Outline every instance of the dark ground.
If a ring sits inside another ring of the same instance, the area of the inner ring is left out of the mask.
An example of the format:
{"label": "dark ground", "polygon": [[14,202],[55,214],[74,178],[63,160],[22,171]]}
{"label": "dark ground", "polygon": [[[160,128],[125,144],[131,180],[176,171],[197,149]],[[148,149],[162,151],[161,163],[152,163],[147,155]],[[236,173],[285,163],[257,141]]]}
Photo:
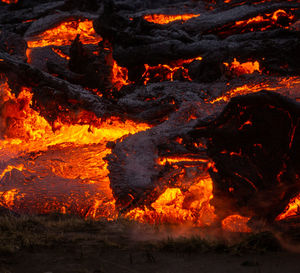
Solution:
{"label": "dark ground", "polygon": [[198,231],[184,231],[172,228],[150,227],[123,220],[111,222],[105,222],[86,220],[68,216],[52,215],[48,216],[26,217],[5,216],[0,218],[0,272],[11,273],[25,272],[36,273],[72,273],[141,272],[146,273],[207,272],[225,273],[240,272],[263,273],[300,272],[300,254],[283,249],[276,238],[270,232],[242,235],[224,234],[220,237],[220,231],[203,238]]}

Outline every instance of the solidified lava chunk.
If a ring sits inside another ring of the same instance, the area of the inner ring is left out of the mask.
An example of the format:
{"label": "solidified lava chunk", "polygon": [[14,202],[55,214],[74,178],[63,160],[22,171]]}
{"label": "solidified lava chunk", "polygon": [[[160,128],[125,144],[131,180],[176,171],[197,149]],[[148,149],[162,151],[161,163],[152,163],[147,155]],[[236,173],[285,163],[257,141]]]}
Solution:
{"label": "solidified lava chunk", "polygon": [[300,104],[276,93],[263,91],[258,93],[233,98],[228,104],[223,112],[208,128],[208,154],[215,163],[215,169],[210,171],[214,184],[213,194],[214,198],[212,202],[221,219],[233,211],[258,219],[263,219],[271,223],[281,211],[282,212],[292,198],[300,192],[300,183],[299,179],[300,169]]}

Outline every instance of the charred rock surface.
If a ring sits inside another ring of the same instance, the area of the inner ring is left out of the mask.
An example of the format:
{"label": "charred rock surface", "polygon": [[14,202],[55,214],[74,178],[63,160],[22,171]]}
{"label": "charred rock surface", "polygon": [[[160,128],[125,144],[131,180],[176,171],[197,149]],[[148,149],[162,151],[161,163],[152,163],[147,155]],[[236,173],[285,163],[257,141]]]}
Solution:
{"label": "charred rock surface", "polygon": [[[272,222],[284,209],[292,198],[300,192],[300,167],[299,163],[300,145],[300,122],[300,104],[274,93],[266,92],[261,92],[256,94],[250,94],[246,96],[233,98],[226,107],[223,112],[208,128],[208,154],[215,163],[215,168],[210,171],[214,184],[214,198],[213,203],[217,211],[225,214],[235,212]],[[197,135],[197,129],[193,132]]]}
{"label": "charred rock surface", "polygon": [[[116,143],[111,155],[107,157],[109,164],[111,186],[113,190],[118,206],[124,209],[151,204],[166,186],[179,186],[184,189],[185,185],[189,179],[181,181],[176,180],[177,171],[170,165],[160,166],[157,162],[158,156],[182,156],[197,159],[197,158],[207,159],[194,175],[204,175],[208,168],[208,163],[214,162],[213,167],[209,171],[213,180],[213,198],[212,203],[216,209],[216,213],[221,220],[231,214],[238,213],[252,218],[272,222],[284,210],[290,199],[294,197],[300,192],[299,135],[300,105],[294,101],[275,93],[262,91],[258,93],[233,98],[227,105],[211,105],[203,103],[189,103],[184,105],[165,122],[147,131],[136,134],[127,138],[121,142]],[[174,142],[175,137],[181,137],[183,140],[181,144]],[[194,143],[201,143],[203,148],[195,148]],[[198,119],[188,121],[192,113]],[[190,168],[189,164],[183,164],[182,168],[186,170]],[[194,163],[199,165],[195,159]]]}
{"label": "charred rock surface", "polygon": [[50,121],[54,121],[60,111],[61,107],[70,110],[76,111],[82,109],[93,112],[97,117],[104,117],[109,113],[109,117],[113,112],[118,113],[118,108],[109,101],[101,98],[98,96],[80,86],[72,84],[68,82],[41,71],[22,61],[9,55],[9,54],[0,52],[0,71],[6,74],[10,84],[16,92],[23,86],[33,86],[34,99],[37,105],[45,115],[46,118]]}
{"label": "charred rock surface", "polygon": [[[286,29],[286,24],[282,23],[283,19],[277,20],[268,31],[260,32],[261,28],[245,31],[245,25],[236,25],[237,21],[248,20],[263,13],[271,13],[284,8],[288,10],[299,8],[299,3],[285,2],[278,3],[265,3],[253,5],[247,4],[230,8],[221,8],[210,11],[205,11],[198,16],[183,23],[179,21],[163,25],[148,22],[141,16],[131,18],[130,14],[126,13],[117,6],[111,3],[105,5],[102,13],[94,23],[95,30],[105,39],[109,40],[113,46],[114,57],[120,65],[128,68],[129,72],[145,64],[153,66],[168,63],[173,60],[194,58],[200,56],[204,58],[198,73],[190,72],[194,80],[203,81],[214,81],[222,75],[221,71],[215,72],[224,62],[230,60],[230,56],[237,56],[243,59],[263,59],[267,56],[268,62],[264,62],[264,68],[275,73],[285,73],[280,67],[283,63],[289,67],[289,71],[295,74],[299,73],[299,64],[292,56],[299,56],[299,33],[293,29]],[[295,21],[297,17],[290,18],[286,16],[287,25]],[[205,76],[205,72],[211,75]]]}
{"label": "charred rock surface", "polygon": [[[178,136],[188,136],[188,133],[192,131],[197,122],[196,119],[190,119],[191,115],[197,117],[205,124],[214,119],[217,115],[222,110],[223,106],[209,105],[203,102],[194,103],[192,102],[183,103],[179,110],[175,113],[165,122],[147,131],[136,134],[116,143],[111,154],[107,156],[110,182],[110,184],[117,202],[117,206],[125,211],[136,206],[150,205],[166,187],[170,179],[174,176],[178,175],[179,171],[174,169],[170,166],[163,167],[156,163],[159,156],[174,155],[183,155],[190,156],[197,155],[201,158],[207,159],[207,156],[202,149],[195,148],[185,144],[179,145],[173,140]],[[182,187],[189,181],[176,181],[174,177],[174,182],[172,186],[176,186],[176,183],[182,183]],[[201,163],[199,174],[205,170],[204,165]],[[191,144],[192,140],[187,137],[187,143]],[[170,146],[174,149],[169,151]]]}

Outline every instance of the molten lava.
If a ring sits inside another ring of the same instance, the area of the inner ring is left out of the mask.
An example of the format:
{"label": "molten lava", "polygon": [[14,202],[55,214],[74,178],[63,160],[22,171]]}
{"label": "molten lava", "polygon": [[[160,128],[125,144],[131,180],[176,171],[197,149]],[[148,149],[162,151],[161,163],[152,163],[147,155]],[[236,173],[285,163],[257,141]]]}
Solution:
{"label": "molten lava", "polygon": [[4,3],[9,4],[14,4],[18,3],[18,0],[0,0]]}
{"label": "molten lava", "polygon": [[210,225],[215,219],[214,209],[209,203],[212,198],[212,181],[210,177],[199,179],[196,183],[190,186],[187,191],[183,191],[179,188],[168,188],[159,196],[157,200],[150,205],[150,207],[136,208],[127,213],[126,217],[142,222],[146,222],[154,224],[163,223],[191,223],[197,226],[203,226]]}
{"label": "molten lava", "polygon": [[149,81],[172,81],[174,80],[174,76],[177,74],[183,79],[191,81],[191,78],[189,77],[188,70],[185,66],[193,62],[194,61],[201,61],[203,57],[197,57],[192,59],[180,60],[174,61],[168,64],[160,64],[156,66],[150,66],[147,64],[145,64],[145,71],[142,77],[144,80],[144,86],[145,84],[146,86]]}
{"label": "molten lava", "polygon": [[[70,60],[70,57],[59,49],[57,48],[52,48],[53,53],[54,52],[62,58],[67,59],[65,60]],[[28,61],[29,63],[31,62],[29,61]]]}
{"label": "molten lava", "polygon": [[232,215],[230,216],[229,216],[222,221],[222,228],[227,231],[232,232],[241,232],[245,233],[247,232],[251,232],[251,229],[247,226],[247,222],[251,219],[250,218],[241,216],[239,215]]}
{"label": "molten lava", "polygon": [[131,84],[131,83],[128,78],[128,72],[127,68],[119,66],[115,60],[113,61],[112,76],[112,84],[119,90],[124,86]]}
{"label": "molten lava", "polygon": [[234,58],[234,60],[231,64],[225,63],[224,64],[229,70],[237,76],[240,76],[246,74],[251,74],[255,72],[256,71],[260,73],[261,73],[260,66],[258,61],[251,62],[251,61],[243,63],[241,63]]}
{"label": "molten lava", "polygon": [[[57,211],[64,213],[75,213],[85,217],[113,219],[118,217],[108,175],[107,164],[104,159],[111,151],[107,144],[129,134],[133,134],[148,129],[149,125],[128,120],[124,122],[114,116],[105,121],[97,120],[83,125],[67,123],[68,118],[56,120],[52,126],[35,110],[31,108],[32,94],[29,88],[23,87],[17,96],[10,89],[4,80],[0,85],[0,205],[17,212],[46,213]],[[191,178],[192,181],[183,181],[183,174],[179,174],[176,185],[165,186],[158,198],[147,206],[132,209],[124,216],[144,223],[190,223],[196,226],[210,226],[216,219],[214,208],[210,203],[213,196],[213,182],[209,175]],[[28,41],[27,58],[30,63],[30,51],[37,47],[56,46],[69,46],[78,34],[82,44],[97,44],[103,39],[94,30],[91,20],[71,20],[62,23],[56,27],[47,30]],[[180,60],[154,66],[145,65],[145,71],[142,78],[145,85],[151,81],[172,81],[176,79],[191,80],[186,66],[195,61],[201,61],[202,57]],[[231,89],[223,96],[208,102],[228,101],[234,96],[266,90],[275,90],[300,83],[299,77],[285,78],[275,85],[265,82],[258,84],[248,84]],[[261,30],[269,29],[275,24],[280,24],[280,18],[287,18],[290,22],[294,17],[284,10],[278,10],[271,14],[260,15],[248,20],[236,22],[234,27],[255,29],[258,24]],[[205,164],[212,168],[214,163],[207,160],[184,157],[159,157],[156,163],[160,166],[171,165],[175,168],[192,162],[196,164]],[[224,63],[229,71],[238,76],[261,71],[259,61],[240,63],[235,58],[232,63]],[[182,22],[200,16],[199,14],[167,15],[159,14],[144,15],[148,23],[165,24],[176,21]],[[250,232],[247,223],[249,218],[233,214],[222,221],[223,229],[229,231]],[[112,83],[118,90],[130,83],[127,69],[119,66],[114,59],[111,63],[112,69]],[[300,197],[298,196],[290,202],[289,206],[277,219],[282,219],[299,213]],[[51,49],[63,59],[70,60],[69,56],[56,47]],[[6,3],[16,3],[17,0],[1,0]]]}
{"label": "molten lava", "polygon": [[56,27],[47,30],[40,34],[36,36],[31,40],[27,42],[29,48],[42,47],[53,45],[58,46],[67,45],[71,45],[72,41],[76,38],[77,35],[80,35],[80,40],[82,44],[98,44],[102,39],[95,31],[93,27],[93,22],[87,19],[82,21],[78,20],[73,20],[62,23]]}
{"label": "molten lava", "polygon": [[150,15],[146,15],[142,18],[147,21],[150,22],[157,24],[167,24],[176,21],[181,21],[182,23],[192,18],[194,18],[200,16],[200,14],[187,14],[175,15],[157,14],[148,14]]}
{"label": "molten lava", "polygon": [[299,216],[300,214],[300,195],[298,195],[290,201],[290,202],[283,212],[278,216],[276,220],[280,220],[293,216]]}
{"label": "molten lava", "polygon": [[[31,64],[31,53],[34,48],[38,47],[55,46],[69,46],[73,41],[77,35],[80,35],[80,42],[87,45],[90,44],[97,45],[102,39],[95,31],[93,27],[93,22],[87,19],[82,21],[78,20],[74,20],[61,23],[60,25],[54,28],[47,30],[31,39],[27,41],[28,48],[26,52],[27,58],[27,62]],[[114,87],[119,91],[124,85],[128,85],[131,83],[128,79],[128,71],[125,67],[120,67],[115,60],[113,60],[111,55],[112,63],[112,76],[111,81]],[[62,58],[70,61],[70,56],[58,48],[52,47],[52,51]],[[93,53],[98,56],[100,52],[96,51]],[[111,51],[111,47],[107,49]]]}
{"label": "molten lava", "polygon": [[261,91],[261,90],[274,91],[282,89],[286,89],[299,88],[300,82],[300,77],[285,77],[287,78],[282,78],[282,79],[275,83],[269,82],[263,82],[256,84],[247,84],[234,88],[231,89],[222,96],[219,97],[213,100],[209,101],[211,103],[215,103],[220,101],[224,101],[227,102],[232,98],[239,95],[244,95]]}
{"label": "molten lava", "polygon": [[255,17],[251,18],[247,20],[238,21],[235,23],[235,27],[240,27],[245,28],[242,32],[246,31],[246,28],[246,27],[251,29],[250,30],[250,31],[259,30],[256,28],[258,28],[262,31],[264,31],[270,28],[274,25],[281,24],[279,21],[280,18],[285,18],[288,22],[286,27],[287,27],[291,24],[294,17],[293,15],[285,11],[285,10],[280,9],[271,14],[259,15]]}
{"label": "molten lava", "polygon": [[58,128],[55,132],[45,119],[30,107],[32,95],[29,88],[24,88],[18,96],[13,95],[7,83],[3,82],[0,86],[1,93],[1,124],[0,157],[1,161],[0,168],[0,177],[1,181],[0,190],[0,201],[2,205],[17,212],[40,213],[47,213],[53,211],[68,213],[75,213],[87,217],[105,217],[110,220],[116,215],[112,193],[109,184],[107,165],[103,159],[111,150],[105,146],[108,141],[113,141],[125,135],[138,132],[149,128],[148,124],[138,124],[128,120],[124,122],[112,117],[104,122],[99,121],[100,126],[94,128],[89,125],[76,125],[64,124],[58,120],[54,127]]}

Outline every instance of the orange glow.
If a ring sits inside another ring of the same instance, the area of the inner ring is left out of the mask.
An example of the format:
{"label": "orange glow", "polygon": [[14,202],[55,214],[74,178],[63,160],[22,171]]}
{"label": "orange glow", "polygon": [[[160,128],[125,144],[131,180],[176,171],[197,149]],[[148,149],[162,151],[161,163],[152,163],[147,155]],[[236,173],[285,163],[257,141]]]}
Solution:
{"label": "orange glow", "polygon": [[[12,187],[5,183],[0,184],[0,204],[19,213],[25,208],[32,213],[46,213],[57,211],[64,213],[74,213],[84,216],[98,219],[103,217],[109,220],[116,219],[118,215],[108,176],[107,163],[103,160],[111,151],[106,145],[108,141],[113,141],[127,134],[140,132],[149,128],[148,124],[138,124],[128,120],[123,122],[113,117],[103,122],[99,121],[99,127],[93,127],[89,125],[78,125],[65,124],[58,120],[56,126],[57,130],[53,131],[51,127],[43,117],[30,107],[32,95],[29,88],[23,88],[20,94],[16,97],[9,88],[7,82],[0,84],[2,106],[1,111],[1,121],[6,130],[2,131],[2,140],[0,140],[0,160],[8,157],[20,160],[24,156],[24,162],[13,165],[9,165],[0,171],[0,179],[14,179],[14,175],[24,176],[24,182],[17,184]],[[189,181],[183,175],[179,175],[175,187],[167,187],[154,202],[147,207],[131,209],[124,217],[144,223],[156,224],[161,223],[184,224],[191,224],[195,226],[210,226],[216,219],[214,207],[209,204],[212,197],[213,184],[210,176],[187,178],[193,180]],[[227,231],[230,227],[235,231],[248,231],[245,226],[246,218],[236,216],[223,221],[223,226]],[[195,162],[205,163],[210,166],[205,159],[194,159],[182,157],[158,158],[157,163],[163,166],[167,161],[171,164]],[[59,191],[55,191],[56,187],[52,179],[68,179],[78,184],[76,191],[64,189],[64,183],[59,183]],[[10,128],[6,122],[6,118],[13,122],[14,126]],[[45,179],[45,183],[39,182],[39,177]],[[54,192],[54,196],[48,196]]]}
{"label": "orange glow", "polygon": [[61,57],[67,60],[70,60],[70,58],[67,54],[63,53],[60,49],[56,48],[52,48],[53,53],[54,52]]}
{"label": "orange glow", "polygon": [[234,61],[229,65],[228,63],[224,63],[224,65],[234,72],[235,75],[239,76],[245,74],[251,74],[255,72],[256,71],[260,73],[261,73],[260,66],[258,61],[251,62],[251,61],[243,63],[241,63],[234,58]]}
{"label": "orange glow", "polygon": [[49,29],[38,35],[33,38],[27,42],[29,48],[42,47],[53,45],[58,46],[67,45],[71,45],[72,42],[76,37],[79,33],[81,43],[86,44],[98,44],[102,39],[95,31],[93,27],[93,22],[90,20],[86,20],[82,21],[72,20],[73,21],[62,22],[59,26]]}
{"label": "orange glow", "polygon": [[277,220],[281,220],[291,216],[299,216],[300,214],[300,195],[299,195],[294,198],[293,198],[285,209],[276,219]]}
{"label": "orange glow", "polygon": [[112,76],[112,84],[119,90],[124,86],[128,85],[131,83],[128,79],[128,72],[127,68],[121,67],[118,65],[116,61],[113,61]]}
{"label": "orange glow", "polygon": [[229,216],[222,221],[222,227],[225,231],[234,232],[241,232],[246,233],[251,232],[251,229],[247,226],[247,222],[251,219],[250,218],[241,216],[239,215],[233,215]]}
{"label": "orange glow", "polygon": [[[1,116],[3,121],[6,117],[10,119],[15,119],[14,123],[12,128],[8,127],[6,129],[6,137],[4,140],[0,140],[0,148],[3,149],[9,147],[13,150],[16,143],[18,147],[17,149],[24,151],[34,151],[46,149],[49,146],[56,145],[62,143],[75,143],[79,145],[100,143],[104,140],[112,141],[130,133],[135,133],[139,131],[148,129],[150,127],[145,124],[137,124],[129,120],[121,123],[118,118],[112,117],[103,122],[99,121],[99,128],[94,128],[89,125],[68,125],[62,124],[59,120],[55,122],[55,127],[60,129],[54,132],[48,122],[30,107],[32,95],[28,88],[24,88],[17,98],[11,93],[6,83],[2,85],[7,92],[7,96],[3,106]],[[3,123],[3,128],[6,126]]]}
{"label": "orange glow", "polygon": [[18,0],[0,0],[4,3],[9,4],[13,4],[18,3]]}
{"label": "orange glow", "polygon": [[168,188],[160,195],[156,201],[151,204],[151,209],[144,207],[143,209],[139,208],[134,209],[127,213],[126,217],[137,221],[155,224],[162,223],[190,223],[196,226],[204,226],[209,225],[215,220],[214,208],[209,203],[212,198],[212,181],[210,177],[200,179],[194,184],[190,186],[188,190],[184,192],[179,188]]}
{"label": "orange glow", "polygon": [[146,15],[143,17],[145,21],[151,22],[157,24],[167,24],[171,22],[178,21],[182,21],[182,23],[192,18],[200,16],[200,14],[188,14],[174,15],[156,14],[148,14],[150,15]]}
{"label": "orange glow", "polygon": [[[86,217],[113,219],[117,214],[115,210],[115,202],[109,184],[107,165],[103,158],[112,151],[105,146],[108,141],[113,141],[127,134],[133,134],[148,129],[148,125],[142,123],[138,124],[129,120],[122,122],[118,118],[112,117],[104,121],[98,120],[99,127],[94,127],[90,125],[77,125],[65,124],[58,120],[54,126],[58,129],[54,132],[48,122],[30,107],[32,95],[29,88],[24,88],[17,97],[9,89],[8,84],[5,82],[0,85],[0,98],[2,105],[0,112],[1,121],[0,158],[3,162],[8,158],[17,159],[20,155],[31,158],[15,165],[9,165],[0,170],[0,179],[15,179],[10,177],[14,170],[21,172],[25,179],[24,184],[14,185],[14,189],[4,183],[0,185],[0,200],[3,205],[16,211],[21,211],[25,207],[33,213],[47,213],[53,211],[59,211],[65,213],[77,213]],[[70,179],[74,184],[70,192],[65,192],[64,184],[55,185],[55,179]],[[36,161],[40,156],[44,157],[42,170]],[[45,176],[46,183],[37,182],[33,183],[37,178]],[[49,188],[53,187],[54,196],[49,197]],[[30,183],[25,182],[28,175]],[[23,202],[19,200],[21,195]],[[76,191],[72,192],[73,187]]]}
{"label": "orange glow", "polygon": [[189,158],[175,157],[169,157],[167,158],[159,158],[157,159],[157,163],[160,165],[164,165],[168,162],[169,163],[176,163],[174,164],[181,162],[200,162],[207,163],[208,161],[208,159]]}
{"label": "orange glow", "polygon": [[[72,20],[74,21],[63,22],[58,26],[54,28],[47,30],[41,34],[35,37],[27,42],[28,48],[26,52],[27,60],[28,63],[31,63],[31,53],[32,49],[37,47],[54,46],[70,45],[79,33],[81,43],[86,44],[98,44],[102,39],[95,31],[92,24],[91,20],[80,21]],[[113,86],[119,90],[125,85],[129,85],[131,83],[128,79],[128,71],[125,67],[120,67],[115,60],[113,60],[111,55],[112,75],[111,79]],[[59,49],[57,48],[51,48],[53,52],[54,52],[61,57],[69,61],[70,57]],[[100,53],[96,50],[93,54],[97,55]],[[111,48],[107,48],[107,50],[112,51]]]}
{"label": "orange glow", "polygon": [[174,81],[174,77],[175,73],[180,72],[183,78],[191,81],[191,80],[188,74],[188,69],[183,66],[189,64],[192,62],[196,60],[202,60],[202,57],[197,57],[192,59],[180,60],[174,61],[169,64],[160,64],[156,66],[150,66],[147,64],[145,64],[145,71],[142,77],[143,77],[144,81],[144,85],[148,85],[146,84],[152,79],[158,78],[161,81]]}
{"label": "orange glow", "polygon": [[13,169],[18,169],[16,170],[22,171],[24,167],[23,164],[19,164],[21,165],[13,166],[9,165],[4,169],[0,175],[0,180],[3,178],[6,173],[10,173]]}
{"label": "orange glow", "polygon": [[277,23],[279,16],[284,16],[288,18],[289,20],[293,20],[294,18],[295,17],[291,14],[289,14],[284,10],[278,9],[280,10],[278,10],[271,14],[259,15],[255,17],[251,18],[247,20],[237,21],[235,24],[235,26],[239,26],[243,27],[248,26],[254,26],[249,30],[254,31],[254,28],[255,24],[259,24],[264,23],[265,26],[262,26],[260,30],[263,31],[268,29],[272,27],[272,25]]}
{"label": "orange glow", "polygon": [[242,21],[238,21],[235,23],[237,26],[242,25],[246,25],[256,23],[268,21],[268,19],[264,19],[264,17],[260,15],[257,16],[252,18],[248,20]]}
{"label": "orange glow", "polygon": [[222,101],[226,102],[230,100],[232,98],[239,95],[244,95],[261,91],[261,90],[274,91],[282,89],[287,90],[285,89],[296,88],[300,83],[300,77],[286,77],[288,78],[283,78],[279,81],[275,83],[267,82],[262,82],[258,84],[246,84],[242,86],[234,88],[229,91],[224,95],[217,98],[211,101],[210,102],[210,103],[214,103]]}
{"label": "orange glow", "polygon": [[295,17],[292,15],[286,14],[288,13],[284,10],[278,9],[280,10],[275,11],[272,16],[272,20],[275,21],[277,21],[280,15],[286,16],[291,20]]}
{"label": "orange glow", "polygon": [[22,194],[19,193],[19,190],[15,189],[10,190],[5,192],[1,192],[0,190],[0,204],[5,207],[12,207],[14,205],[14,201],[17,199],[21,199],[23,197]]}

